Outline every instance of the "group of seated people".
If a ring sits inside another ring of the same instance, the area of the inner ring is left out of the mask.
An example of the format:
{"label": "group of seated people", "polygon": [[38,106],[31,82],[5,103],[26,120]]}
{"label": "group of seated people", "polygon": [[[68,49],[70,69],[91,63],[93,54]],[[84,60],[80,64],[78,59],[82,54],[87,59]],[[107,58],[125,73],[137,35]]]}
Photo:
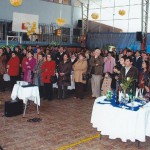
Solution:
{"label": "group of seated people", "polygon": [[83,99],[85,95],[83,93],[85,86],[89,86],[88,85],[89,78],[91,81],[91,87],[92,93],[91,98],[96,98],[102,95],[106,95],[108,90],[116,90],[121,83],[123,78],[131,77],[134,81],[134,92],[136,87],[144,89],[144,94],[149,95],[150,88],[149,81],[150,74],[149,73],[149,55],[144,51],[138,51],[134,52],[127,48],[117,54],[116,51],[111,52],[107,50],[103,50],[96,48],[93,52],[85,49],[78,53],[76,52],[70,52],[67,48],[61,47],[53,47],[44,49],[38,46],[33,49],[30,45],[26,48],[15,47],[12,52],[9,47],[4,48],[0,48],[0,90],[4,91],[6,86],[3,77],[7,73],[10,77],[10,88],[12,89],[17,80],[22,80],[37,85],[39,88],[40,95],[43,99],[52,100],[53,98],[53,85],[51,77],[57,75],[58,79],[57,80],[58,90],[57,99],[64,99],[68,97],[68,91],[67,87],[71,85],[71,80],[75,81],[75,88],[74,99]]}

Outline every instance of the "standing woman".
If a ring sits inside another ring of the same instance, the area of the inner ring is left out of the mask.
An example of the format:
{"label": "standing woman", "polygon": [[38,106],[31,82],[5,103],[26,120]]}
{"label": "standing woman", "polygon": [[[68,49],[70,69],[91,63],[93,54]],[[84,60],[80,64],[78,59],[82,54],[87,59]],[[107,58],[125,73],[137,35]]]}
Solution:
{"label": "standing woman", "polygon": [[43,97],[43,85],[44,85],[42,81],[42,66],[44,62],[44,52],[43,54],[42,52],[38,54],[38,57],[37,62],[34,69],[34,84],[38,86],[39,88],[40,97]]}
{"label": "standing woman", "polygon": [[73,66],[74,73],[75,89],[76,89],[75,92],[75,98],[83,99],[84,84],[86,83],[86,80],[83,80],[83,74],[85,74],[87,70],[88,65],[87,64],[87,60],[85,59],[86,57],[84,53],[80,53],[79,55],[79,59],[78,60]]}
{"label": "standing woman", "polygon": [[30,83],[34,82],[32,81],[33,79],[33,70],[36,64],[36,60],[33,56],[33,52],[31,51],[30,50],[27,54],[27,58],[23,66],[22,65],[23,69],[22,67],[24,75],[24,81],[26,81]]}
{"label": "standing woman", "polygon": [[5,53],[6,57],[6,60],[8,64],[9,59],[10,61],[11,55],[11,51],[10,47],[6,47],[6,49],[4,53]]}
{"label": "standing woman", "polygon": [[71,79],[70,77],[72,69],[72,65],[70,60],[69,58],[69,54],[64,54],[63,59],[62,63],[61,61],[58,67],[58,84],[57,82],[58,86],[58,99],[63,99],[67,98],[67,87],[71,85]]}
{"label": "standing woman", "polygon": [[55,61],[52,60],[51,55],[50,53],[46,55],[46,61],[43,63],[42,68],[42,81],[44,84],[44,99],[52,100],[53,98],[53,87],[52,87],[53,85],[50,79],[52,75],[53,76],[55,75],[56,65]]}
{"label": "standing woman", "polygon": [[20,60],[19,60],[18,56],[17,56],[15,51],[12,52],[12,57],[10,59],[7,64],[8,74],[10,76],[11,90],[18,79],[19,71]]}
{"label": "standing woman", "polygon": [[145,86],[147,86],[149,81],[148,82],[149,74],[148,68],[149,66],[149,62],[145,60],[142,62],[142,71],[140,72],[139,79],[139,86],[138,84],[139,88],[144,89]]}
{"label": "standing woman", "polygon": [[0,91],[5,91],[5,86],[3,76],[6,72],[6,61],[7,61],[6,57],[3,52],[3,50],[4,49],[0,48]]}
{"label": "standing woman", "polygon": [[113,72],[113,68],[116,64],[115,58],[113,56],[112,58],[112,53],[110,52],[108,52],[108,56],[104,58],[104,73],[107,73],[108,72],[112,74]]}

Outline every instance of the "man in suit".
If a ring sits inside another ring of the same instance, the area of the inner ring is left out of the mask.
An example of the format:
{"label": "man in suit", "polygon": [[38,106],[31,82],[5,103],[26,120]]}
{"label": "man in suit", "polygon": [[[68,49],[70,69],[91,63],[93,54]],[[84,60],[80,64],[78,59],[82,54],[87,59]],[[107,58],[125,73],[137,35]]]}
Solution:
{"label": "man in suit", "polygon": [[[132,66],[133,62],[133,59],[130,57],[126,57],[125,60],[125,67],[122,67],[120,74],[120,82],[122,82],[122,79],[129,77],[133,79],[133,83],[131,89],[133,89],[133,94],[135,94],[136,86],[138,79],[138,69],[136,67]],[[130,88],[129,90],[128,88],[127,93],[129,93]]]}
{"label": "man in suit", "polygon": [[139,73],[141,72],[142,68],[142,58],[139,51],[136,51],[134,60],[133,65],[138,69]]}

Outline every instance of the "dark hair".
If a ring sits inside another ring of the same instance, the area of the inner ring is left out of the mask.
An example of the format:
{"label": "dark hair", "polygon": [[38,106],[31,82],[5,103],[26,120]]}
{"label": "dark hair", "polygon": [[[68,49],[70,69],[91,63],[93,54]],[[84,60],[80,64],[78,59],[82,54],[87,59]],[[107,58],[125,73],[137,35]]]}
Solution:
{"label": "dark hair", "polygon": [[145,62],[146,64],[146,68],[148,71],[149,66],[149,62],[146,60],[145,60],[141,63]]}
{"label": "dark hair", "polygon": [[104,78],[106,74],[108,74],[111,78],[111,73],[109,72],[108,72],[104,73],[103,72],[103,76]]}
{"label": "dark hair", "polygon": [[49,54],[51,57],[51,53],[47,53],[46,56],[46,58]]}
{"label": "dark hair", "polygon": [[127,56],[125,55],[120,58],[123,58],[125,60]]}
{"label": "dark hair", "polygon": [[16,51],[12,51],[11,53],[17,55],[17,52]]}
{"label": "dark hair", "polygon": [[41,55],[43,57],[46,55],[42,52],[40,52],[39,55]]}
{"label": "dark hair", "polygon": [[86,58],[85,53],[81,52],[81,53],[78,54],[82,56],[85,58]]}
{"label": "dark hair", "polygon": [[129,56],[124,59],[127,60],[127,58],[130,62],[134,62],[133,61],[132,57]]}
{"label": "dark hair", "polygon": [[112,52],[108,51],[108,54],[111,54],[112,57]]}
{"label": "dark hair", "polygon": [[66,55],[67,55],[67,56],[69,60],[70,56],[68,53],[64,53],[63,56]]}
{"label": "dark hair", "polygon": [[127,49],[127,52],[133,52],[129,49]]}
{"label": "dark hair", "polygon": [[134,53],[138,53],[137,52],[140,54],[142,53],[138,50]]}
{"label": "dark hair", "polygon": [[32,54],[33,55],[34,55],[33,51],[28,51],[28,53]]}
{"label": "dark hair", "polygon": [[113,67],[114,70],[114,68],[117,69],[119,71],[120,71],[120,67],[116,65],[116,66]]}
{"label": "dark hair", "polygon": [[141,54],[146,54],[146,52],[142,50],[141,49]]}

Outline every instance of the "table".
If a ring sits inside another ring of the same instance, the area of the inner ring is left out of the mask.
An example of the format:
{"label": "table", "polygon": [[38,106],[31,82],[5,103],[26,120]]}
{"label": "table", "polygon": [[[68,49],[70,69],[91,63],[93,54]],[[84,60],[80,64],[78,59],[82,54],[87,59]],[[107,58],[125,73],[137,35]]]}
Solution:
{"label": "table", "polygon": [[14,100],[18,97],[20,99],[22,99],[25,105],[25,107],[24,111],[23,116],[25,116],[26,109],[28,100],[32,100],[37,106],[37,113],[39,114],[38,106],[40,106],[40,99],[38,86],[24,87],[21,86],[23,85],[15,84],[12,91],[11,96],[12,100]]}
{"label": "table", "polygon": [[144,107],[139,109],[138,111],[134,111],[121,108],[113,107],[108,101],[108,104],[101,104],[97,102],[102,101],[107,97],[103,96],[98,98],[97,98],[94,103],[91,118],[91,124],[92,122],[94,128],[97,128],[98,131],[101,131],[101,135],[108,135],[110,139],[114,139],[119,138],[124,142],[128,141],[126,140],[132,140],[130,141],[134,142],[137,140],[141,142],[145,142],[146,138],[146,136],[150,136],[150,103],[147,103]]}

